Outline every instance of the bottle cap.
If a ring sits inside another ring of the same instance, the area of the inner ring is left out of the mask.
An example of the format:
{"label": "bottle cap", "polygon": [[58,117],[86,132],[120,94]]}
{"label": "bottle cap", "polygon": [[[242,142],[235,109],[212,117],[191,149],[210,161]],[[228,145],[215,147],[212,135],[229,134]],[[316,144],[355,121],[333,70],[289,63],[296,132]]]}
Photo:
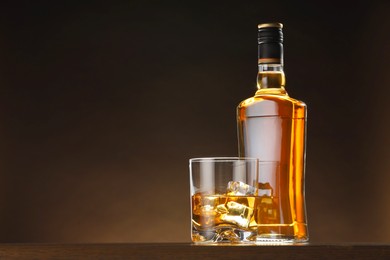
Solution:
{"label": "bottle cap", "polygon": [[259,64],[283,64],[283,31],[282,33],[283,24],[279,23],[264,23],[258,25],[258,55],[259,61],[258,59]]}

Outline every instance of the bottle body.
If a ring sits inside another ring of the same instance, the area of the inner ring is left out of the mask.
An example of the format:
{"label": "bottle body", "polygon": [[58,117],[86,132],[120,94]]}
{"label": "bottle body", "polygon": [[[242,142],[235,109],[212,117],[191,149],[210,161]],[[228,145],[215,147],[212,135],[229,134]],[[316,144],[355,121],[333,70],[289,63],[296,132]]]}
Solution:
{"label": "bottle body", "polygon": [[[239,149],[239,155],[243,157],[252,157],[259,158],[262,164],[272,162],[277,166],[277,170],[269,170],[260,164],[259,181],[258,185],[259,194],[262,198],[257,208],[258,241],[291,242],[304,242],[308,240],[306,215],[304,193],[306,117],[306,105],[302,102],[289,97],[283,88],[267,88],[258,90],[254,96],[240,103],[237,109],[237,118]],[[267,187],[271,192],[261,192],[262,187]]]}

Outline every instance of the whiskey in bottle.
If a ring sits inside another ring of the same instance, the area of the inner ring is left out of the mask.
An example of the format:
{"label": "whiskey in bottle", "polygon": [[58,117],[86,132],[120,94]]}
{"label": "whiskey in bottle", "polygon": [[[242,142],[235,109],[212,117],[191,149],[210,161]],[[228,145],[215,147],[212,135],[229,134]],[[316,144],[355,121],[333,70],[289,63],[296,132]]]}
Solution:
{"label": "whiskey in bottle", "polygon": [[285,75],[283,69],[283,40],[282,23],[268,23],[258,25],[258,62],[259,70],[257,78],[257,90],[254,96],[241,102],[237,109],[237,117],[239,148],[239,156],[244,157],[252,157],[259,158],[260,162],[259,181],[258,186],[259,204],[255,206],[256,210],[255,220],[258,229],[256,241],[281,243],[288,242],[296,243],[308,241],[308,235],[304,192],[305,170],[306,108],[304,103],[290,97],[285,88]]}

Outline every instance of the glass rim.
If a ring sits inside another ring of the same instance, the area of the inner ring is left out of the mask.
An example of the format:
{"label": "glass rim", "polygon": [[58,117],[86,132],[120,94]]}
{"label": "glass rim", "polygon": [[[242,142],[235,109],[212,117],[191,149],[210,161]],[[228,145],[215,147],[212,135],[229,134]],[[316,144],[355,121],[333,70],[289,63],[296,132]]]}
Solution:
{"label": "glass rim", "polygon": [[259,162],[259,160],[258,158],[250,157],[196,157],[198,158],[193,158],[189,159],[190,164],[191,163],[196,162],[231,162],[240,161],[255,162]]}

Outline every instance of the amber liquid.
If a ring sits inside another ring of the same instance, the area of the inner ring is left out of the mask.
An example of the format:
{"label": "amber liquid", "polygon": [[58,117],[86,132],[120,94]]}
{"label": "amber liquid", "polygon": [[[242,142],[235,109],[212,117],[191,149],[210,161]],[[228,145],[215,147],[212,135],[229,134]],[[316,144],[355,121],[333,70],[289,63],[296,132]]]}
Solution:
{"label": "amber liquid", "polygon": [[[290,225],[275,225],[278,221],[280,212],[275,207],[278,203],[276,197],[270,196],[270,194],[242,196],[224,194],[220,195],[208,195],[197,193],[192,196],[192,240],[195,242],[218,242],[225,241],[234,242],[257,241],[259,237],[269,239],[269,231],[260,233],[265,227],[269,227],[279,228],[279,233],[287,230]],[[276,234],[272,234],[274,239]],[[259,229],[260,225],[263,229]]]}
{"label": "amber liquid", "polygon": [[275,214],[271,215],[261,211],[257,211],[257,226],[259,236],[277,240],[291,240],[295,242],[306,242],[308,237],[304,193],[305,147],[306,115],[306,105],[302,102],[289,97],[284,88],[284,74],[277,72],[259,73],[258,82],[259,89],[254,96],[240,103],[237,109],[237,115],[239,146],[239,155],[243,157],[255,157],[263,161],[270,161],[279,165],[277,173],[272,173],[262,170],[260,165],[259,180],[259,185],[270,185],[272,189],[272,208],[276,210]]}
{"label": "amber liquid", "polygon": [[241,228],[250,231],[251,229],[256,228],[254,221],[256,206],[257,205],[256,201],[257,197],[253,196],[239,196],[217,195],[204,195],[197,193],[192,196],[192,218],[193,224],[197,230],[203,230],[220,226],[228,227],[226,226]]}

